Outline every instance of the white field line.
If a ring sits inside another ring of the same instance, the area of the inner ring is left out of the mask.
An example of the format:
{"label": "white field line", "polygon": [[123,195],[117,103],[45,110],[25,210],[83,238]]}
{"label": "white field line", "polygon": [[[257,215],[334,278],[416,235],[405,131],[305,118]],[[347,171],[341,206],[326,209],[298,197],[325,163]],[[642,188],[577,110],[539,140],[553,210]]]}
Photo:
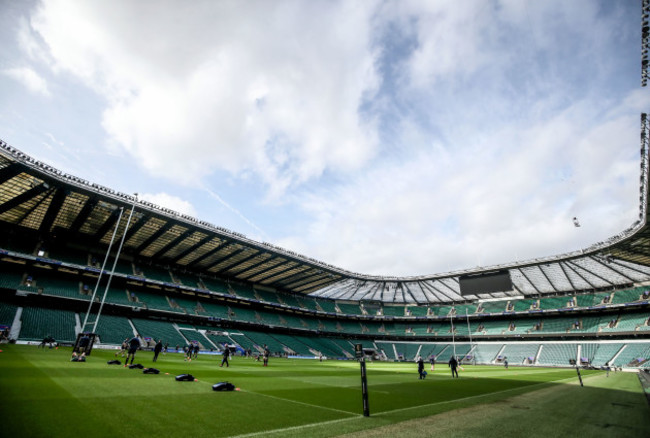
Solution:
{"label": "white field line", "polygon": [[242,389],[241,392],[245,392],[279,400],[293,403],[311,407],[333,411],[357,417],[359,417],[362,415],[356,413],[338,409],[299,401],[280,397],[275,396],[267,394],[256,392]]}
{"label": "white field line", "polygon": [[[315,427],[338,423],[362,418],[362,416],[358,414],[354,415],[356,416],[322,422],[318,422],[284,428],[269,430],[234,436],[230,438],[251,438],[259,436],[263,436],[268,434],[295,431]],[[372,416],[378,416],[391,413],[431,406],[459,401],[462,401],[517,390],[517,389],[528,388],[545,385],[549,385],[556,382],[561,382],[576,379],[572,377],[553,381],[543,382],[525,387],[514,388],[490,393],[473,396],[447,401],[433,403],[425,405],[420,405],[407,408],[403,408],[390,411],[386,411],[375,414]],[[599,377],[599,375],[593,375],[584,377],[583,380],[595,377]]]}
{"label": "white field line", "polygon": [[302,425],[276,429],[268,430],[246,434],[238,435],[229,438],[250,438],[260,436],[265,436],[270,434],[279,433],[284,433],[292,431],[296,431],[309,428],[323,426],[348,421],[354,419],[362,418],[361,415],[349,418],[345,418],[321,422],[311,423]]}
{"label": "white field line", "polygon": [[[443,401],[427,404],[396,409],[388,411],[383,411],[373,415],[376,416],[380,416],[397,412],[399,412],[439,405],[469,400],[477,398],[486,397],[492,395],[511,392],[521,389],[553,384],[554,383],[570,380],[576,380],[576,376],[564,379],[542,382],[536,384],[493,392],[487,393],[456,399]],[[582,377],[583,380],[598,376],[596,375]]]}
{"label": "white field line", "polygon": [[[262,393],[243,389],[239,389],[240,392],[244,392],[270,398],[302,405],[310,407],[333,411],[349,415],[360,416],[362,415],[351,412],[338,409],[299,401],[280,397]],[[206,381],[196,380],[200,383],[210,383]]]}

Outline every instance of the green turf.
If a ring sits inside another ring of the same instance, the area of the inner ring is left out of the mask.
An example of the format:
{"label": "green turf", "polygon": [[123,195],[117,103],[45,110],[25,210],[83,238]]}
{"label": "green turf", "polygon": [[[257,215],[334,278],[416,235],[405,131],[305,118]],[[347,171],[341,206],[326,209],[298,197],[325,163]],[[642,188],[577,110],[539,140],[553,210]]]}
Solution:
{"label": "green turf", "polygon": [[[127,436],[187,434],[194,437],[249,436],[315,436],[328,437],[357,432],[374,436],[522,436],[546,436],[588,430],[591,436],[650,436],[650,412],[636,374],[612,373],[608,378],[601,372],[585,372],[585,388],[578,386],[575,370],[539,368],[465,367],[460,379],[451,379],[448,368],[438,365],[425,381],[418,381],[415,364],[368,363],[368,374],[371,417],[362,417],[359,364],[355,362],[272,359],[268,368],[250,359],[233,357],[230,368],[219,368],[220,357],[202,355],[189,364],[178,354],[169,354],[152,363],[152,353],[139,351],[135,361],[147,367],[154,366],[163,372],[159,375],[145,375],[140,371],[105,364],[114,357],[112,352],[95,350],[87,363],[69,363],[70,349],[49,350],[26,346],[3,345],[0,355],[0,404],[3,436],[27,436],[56,437],[83,434],[90,436]],[[210,385],[227,379],[242,390],[228,393],[213,392]],[[197,378],[197,382],[176,382],[173,376],[189,372]]]}

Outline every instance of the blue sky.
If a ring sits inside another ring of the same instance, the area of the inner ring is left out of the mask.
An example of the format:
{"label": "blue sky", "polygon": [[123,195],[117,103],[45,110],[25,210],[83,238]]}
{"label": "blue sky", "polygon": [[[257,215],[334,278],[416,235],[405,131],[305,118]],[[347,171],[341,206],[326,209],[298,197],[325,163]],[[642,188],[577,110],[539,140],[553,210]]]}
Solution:
{"label": "blue sky", "polygon": [[[0,2],[0,138],[25,152],[64,171],[126,193],[138,192],[147,200],[355,272],[386,275],[430,274],[552,255],[586,247],[628,228],[638,217],[639,113],[650,109],[648,90],[640,88],[640,2],[636,1],[220,1],[47,1]],[[573,216],[579,217],[582,227],[573,227]]]}

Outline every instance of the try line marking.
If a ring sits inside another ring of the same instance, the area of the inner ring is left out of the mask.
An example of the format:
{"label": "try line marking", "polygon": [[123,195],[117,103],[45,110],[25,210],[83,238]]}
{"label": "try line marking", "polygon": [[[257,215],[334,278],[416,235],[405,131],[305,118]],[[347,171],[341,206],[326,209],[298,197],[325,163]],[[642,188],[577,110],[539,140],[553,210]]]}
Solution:
{"label": "try line marking", "polygon": [[[549,385],[557,382],[561,382],[569,380],[576,380],[575,376],[563,379],[548,381],[520,387],[507,389],[498,391],[470,396],[458,399],[448,400],[428,404],[420,405],[379,412],[373,416],[380,416],[393,413],[428,407],[438,405],[463,401],[484,397],[492,395],[515,391],[520,389],[529,388],[533,388],[538,386]],[[592,375],[583,377],[583,380],[589,378],[596,377],[596,375]]]}
{"label": "try line marking", "polygon": [[[287,398],[280,397],[244,389],[240,389],[240,392],[244,392],[283,401],[306,406],[316,408],[333,411],[356,417],[360,417],[363,415],[347,411],[329,407],[313,404],[308,403]],[[210,382],[198,380],[199,383],[208,383]]]}
{"label": "try line marking", "polygon": [[[286,398],[279,397],[267,394],[252,391],[241,389],[241,392],[245,392],[262,396],[274,399],[293,403],[316,408],[334,411],[337,412],[342,413],[356,417],[360,417],[363,415],[347,411],[329,407],[303,402]],[[320,422],[316,424],[321,424]]]}
{"label": "try line marking", "polygon": [[311,423],[302,425],[276,429],[260,431],[247,434],[237,435],[229,438],[249,438],[268,435],[268,434],[281,433],[300,430],[313,427],[334,424],[351,420],[352,419],[363,418],[359,414],[358,416],[327,421],[321,422]]}
{"label": "try line marking", "polygon": [[[575,379],[575,377],[562,379],[546,382],[542,382],[524,387],[515,388],[471,396],[453,400],[437,402],[425,405],[421,405],[381,412],[371,416],[379,416],[392,413],[449,403],[468,400],[487,396],[497,394],[514,391],[518,389],[535,387],[539,386],[548,385],[557,382],[561,382]],[[267,430],[234,436],[230,438],[251,438],[259,436],[263,436],[268,434],[295,431],[309,428],[355,420],[363,417],[359,414],[355,414],[351,417],[322,422],[318,422],[278,429]],[[261,395],[311,406],[309,404],[258,393],[253,393]],[[583,377],[584,379],[598,377],[597,375]],[[313,406],[322,408],[324,407],[315,405]],[[333,408],[324,408],[328,410]]]}

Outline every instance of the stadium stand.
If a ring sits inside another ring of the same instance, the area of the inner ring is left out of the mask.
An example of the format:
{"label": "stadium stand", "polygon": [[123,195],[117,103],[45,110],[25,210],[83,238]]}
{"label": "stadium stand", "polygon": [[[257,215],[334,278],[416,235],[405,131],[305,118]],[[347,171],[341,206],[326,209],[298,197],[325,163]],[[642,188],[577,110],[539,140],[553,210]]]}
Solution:
{"label": "stadium stand", "polygon": [[[380,282],[374,279],[358,280],[355,275],[265,244],[253,243],[238,234],[183,219],[142,203],[135,208],[144,211],[141,222],[127,231],[123,221],[119,229],[127,233],[126,248],[119,259],[106,300],[108,312],[99,319],[98,330],[102,344],[118,344],[135,330],[147,338],[162,338],[171,344],[185,345],[188,336],[197,339],[206,348],[220,348],[227,342],[258,350],[260,345],[268,344],[275,353],[351,358],[355,341],[384,352],[389,360],[414,360],[417,355],[447,360],[456,348],[456,355],[469,355],[479,363],[492,363],[507,356],[512,364],[566,365],[567,358],[578,356],[597,366],[612,360],[634,368],[645,364],[650,336],[650,296],[646,284],[650,284],[650,253],[642,263],[632,262],[624,246],[604,246],[597,250],[507,268],[516,290],[473,296],[459,296],[458,276],[393,280],[380,296],[372,291]],[[78,220],[61,215],[53,206],[51,227],[40,228],[38,221],[27,227],[16,219],[34,205],[1,201],[7,210],[0,218],[4,230],[0,237],[0,323],[13,325],[16,313],[21,311],[19,341],[40,341],[49,327],[57,340],[74,341],[79,309],[88,306],[110,234],[110,213],[132,202],[120,202],[120,195],[108,196],[84,185],[83,200],[92,192],[103,206],[95,211],[81,203],[76,211],[87,210]],[[48,175],[52,185],[65,189],[66,196],[83,196],[57,175]],[[0,166],[23,166],[21,159],[3,150],[0,154]],[[47,233],[55,223],[59,237]],[[180,239],[183,234],[195,236],[192,241]],[[32,169],[20,167],[28,178]],[[469,337],[481,339],[470,345]],[[193,223],[204,228],[192,230]],[[0,189],[7,183],[0,178]],[[29,184],[22,193],[29,193]]]}
{"label": "stadium stand", "polygon": [[540,353],[536,364],[545,365],[567,366],[570,360],[577,360],[577,345],[575,344],[557,343],[559,344],[542,344]]}
{"label": "stadium stand", "polygon": [[504,346],[503,344],[498,343],[494,344],[478,344],[472,353],[475,359],[477,364],[491,364],[494,360],[499,352]]}
{"label": "stadium stand", "polygon": [[[58,260],[81,266],[88,266],[88,253],[84,251],[63,246],[56,246],[48,250],[44,250],[44,256],[56,260]],[[39,249],[43,250],[43,246]]]}
{"label": "stadium stand", "polygon": [[613,360],[613,365],[620,367],[633,368],[642,366],[648,362],[648,358],[650,358],[650,342],[645,342],[641,343],[627,343],[624,347]]}
{"label": "stadium stand", "polygon": [[337,312],[340,313],[348,315],[361,315],[362,313],[360,308],[358,304],[353,304],[340,302],[336,302],[336,305],[340,311],[341,312]]}
{"label": "stadium stand", "polygon": [[138,333],[142,338],[161,339],[171,345],[179,345],[182,347],[187,344],[187,339],[183,337],[181,333],[169,322],[150,320],[151,319],[133,318],[131,320]]}
{"label": "stadium stand", "polygon": [[10,303],[0,302],[0,325],[11,327],[14,321],[18,307],[15,305]]}
{"label": "stadium stand", "polygon": [[58,342],[71,342],[76,339],[75,330],[75,316],[74,312],[64,310],[48,309],[37,307],[28,307],[23,309],[21,317],[21,324],[20,339],[31,341],[40,341],[47,336],[52,336]]}
{"label": "stadium stand", "polygon": [[522,343],[520,344],[507,344],[505,348],[501,353],[500,356],[507,358],[510,364],[533,364],[537,355],[539,348],[539,344]]}
{"label": "stadium stand", "polygon": [[254,295],[257,300],[275,304],[280,304],[280,302],[276,293],[263,290],[259,289],[255,289],[254,291]]}
{"label": "stadium stand", "polygon": [[211,278],[205,277],[201,277],[201,281],[205,287],[209,290],[220,294],[231,295],[231,291],[228,289],[227,284]]}
{"label": "stadium stand", "polygon": [[256,350],[261,353],[265,345],[268,347],[270,352],[274,355],[281,355],[288,354],[288,351],[284,345],[269,334],[255,331],[250,331],[241,331],[252,343]]}
{"label": "stadium stand", "polygon": [[618,354],[625,344],[621,343],[601,343],[599,344],[595,344],[595,347],[591,361],[590,361],[592,365],[597,366],[603,366],[609,362],[611,366],[615,364],[610,361]]}
{"label": "stadium stand", "polygon": [[333,313],[337,313],[335,302],[333,301],[321,299],[319,300],[315,300],[316,306],[317,309],[324,312]]}
{"label": "stadium stand", "polygon": [[187,286],[191,288],[195,288],[199,287],[199,278],[189,274],[185,273],[177,272],[171,272],[177,283]]}
{"label": "stadium stand", "polygon": [[[113,344],[117,345],[121,344],[124,340],[132,338],[134,335],[133,329],[126,317],[107,315],[102,315],[98,321],[96,332],[99,337],[99,341],[103,344]],[[93,324],[96,319],[97,314],[91,314],[89,317],[89,322]],[[88,330],[91,326],[91,324],[87,324]]]}

